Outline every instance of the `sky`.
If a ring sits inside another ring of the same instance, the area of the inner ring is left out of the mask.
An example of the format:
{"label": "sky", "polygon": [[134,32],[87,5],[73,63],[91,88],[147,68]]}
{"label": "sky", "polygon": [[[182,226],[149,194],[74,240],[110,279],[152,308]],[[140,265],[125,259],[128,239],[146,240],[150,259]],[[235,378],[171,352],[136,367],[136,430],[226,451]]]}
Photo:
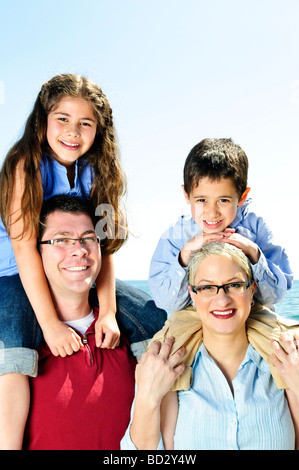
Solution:
{"label": "sky", "polygon": [[122,280],[147,279],[151,257],[162,232],[182,214],[190,212],[181,189],[184,162],[191,148],[205,137],[230,137],[244,149],[249,159],[249,181],[252,209],[265,218],[273,233],[276,242],[284,246],[289,256],[295,278],[299,280],[298,219],[298,204],[299,144],[298,133],[299,111],[299,65],[298,58],[299,30],[298,26],[299,4],[297,0],[125,0],[13,0],[9,2],[0,0],[1,23],[0,36],[0,163],[9,149],[20,136],[42,83],[59,73],[78,73],[89,77],[101,86],[112,107],[122,162],[129,183],[126,203],[131,234],[128,242],[115,254],[116,276]]}

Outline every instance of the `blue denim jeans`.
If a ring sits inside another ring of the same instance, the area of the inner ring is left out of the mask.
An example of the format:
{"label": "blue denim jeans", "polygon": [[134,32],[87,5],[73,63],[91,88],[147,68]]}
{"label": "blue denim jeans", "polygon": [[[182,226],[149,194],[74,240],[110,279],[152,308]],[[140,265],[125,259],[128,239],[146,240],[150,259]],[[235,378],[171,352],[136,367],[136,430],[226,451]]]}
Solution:
{"label": "blue denim jeans", "polygon": [[[148,342],[154,335],[158,331],[163,327],[167,317],[166,311],[159,308],[148,294],[140,289],[136,288],[125,282],[116,279],[116,298],[117,308],[116,317],[118,325],[121,331],[128,339],[131,345],[131,349],[135,357],[139,359],[143,352],[145,352]],[[90,304],[99,306],[95,288],[90,291]]]}
{"label": "blue denim jeans", "polygon": [[30,303],[23,288],[19,275],[0,277],[0,361],[0,376],[10,372],[21,373],[30,376],[37,376],[38,359],[37,348],[41,338],[41,331]]}
{"label": "blue denim jeans", "polygon": [[[38,357],[37,350],[41,337],[41,331],[31,306],[23,288],[20,278],[15,276],[0,277],[0,375],[15,372],[30,376],[37,376]],[[151,338],[156,332],[162,328],[167,318],[167,314],[164,310],[157,308],[154,302],[148,294],[122,281],[116,280],[116,291],[117,311],[116,318],[120,329],[132,345],[132,351]],[[90,302],[92,306],[98,305],[96,291],[93,287],[90,292]]]}

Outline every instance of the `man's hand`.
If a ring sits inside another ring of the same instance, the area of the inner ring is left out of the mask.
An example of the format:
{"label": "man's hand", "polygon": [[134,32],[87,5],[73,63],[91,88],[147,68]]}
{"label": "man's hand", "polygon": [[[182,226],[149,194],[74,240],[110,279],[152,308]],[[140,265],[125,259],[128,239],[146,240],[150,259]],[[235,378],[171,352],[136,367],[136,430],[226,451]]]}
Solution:
{"label": "man's hand", "polygon": [[66,357],[67,355],[71,355],[75,352],[84,347],[81,340],[80,336],[71,328],[69,326],[58,320],[50,324],[43,331],[44,338],[51,351],[54,356]]}
{"label": "man's hand", "polygon": [[96,346],[103,348],[112,349],[116,348],[119,344],[120,340],[120,333],[118,325],[115,316],[115,312],[110,312],[105,314],[100,315],[98,319],[95,324],[96,342]]}

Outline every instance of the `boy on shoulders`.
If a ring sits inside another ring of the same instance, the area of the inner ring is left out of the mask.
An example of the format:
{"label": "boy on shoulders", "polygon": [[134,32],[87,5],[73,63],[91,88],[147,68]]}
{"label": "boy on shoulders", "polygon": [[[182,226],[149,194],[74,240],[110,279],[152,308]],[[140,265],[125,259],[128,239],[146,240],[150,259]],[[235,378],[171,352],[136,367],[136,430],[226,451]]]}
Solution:
{"label": "boy on shoulders", "polygon": [[250,189],[247,185],[248,167],[248,159],[242,148],[229,139],[204,139],[191,150],[186,160],[184,168],[184,192],[187,203],[191,205],[191,216],[181,216],[174,226],[170,227],[161,237],[152,258],[149,277],[149,286],[153,297],[158,307],[163,308],[169,311],[182,309],[191,304],[191,299],[187,289],[187,266],[192,252],[198,250],[207,241],[218,240],[233,244],[243,250],[251,262],[257,287],[255,295],[256,301],[271,308],[282,299],[292,285],[293,277],[288,258],[283,248],[273,243],[272,234],[264,219],[249,211],[249,205],[251,200],[247,198]]}

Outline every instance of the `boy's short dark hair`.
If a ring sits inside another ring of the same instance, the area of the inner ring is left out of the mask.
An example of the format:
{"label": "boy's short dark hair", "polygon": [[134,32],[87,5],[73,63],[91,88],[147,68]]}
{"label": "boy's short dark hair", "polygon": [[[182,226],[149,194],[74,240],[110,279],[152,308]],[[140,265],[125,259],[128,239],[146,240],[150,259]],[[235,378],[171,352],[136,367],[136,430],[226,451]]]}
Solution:
{"label": "boy's short dark hair", "polygon": [[45,230],[46,222],[48,216],[55,211],[59,211],[67,213],[76,213],[74,214],[82,213],[87,214],[91,219],[94,225],[96,224],[95,211],[92,205],[87,201],[85,202],[79,198],[74,196],[64,195],[57,195],[59,196],[54,196],[43,202],[39,220],[39,239],[41,239]]}
{"label": "boy's short dark hair", "polygon": [[213,181],[222,178],[231,179],[235,185],[238,194],[240,198],[247,187],[248,167],[248,160],[246,155],[242,148],[230,139],[223,138],[205,139],[193,147],[186,160],[184,168],[184,189],[189,196],[193,188],[197,186],[200,179],[207,177]]}

